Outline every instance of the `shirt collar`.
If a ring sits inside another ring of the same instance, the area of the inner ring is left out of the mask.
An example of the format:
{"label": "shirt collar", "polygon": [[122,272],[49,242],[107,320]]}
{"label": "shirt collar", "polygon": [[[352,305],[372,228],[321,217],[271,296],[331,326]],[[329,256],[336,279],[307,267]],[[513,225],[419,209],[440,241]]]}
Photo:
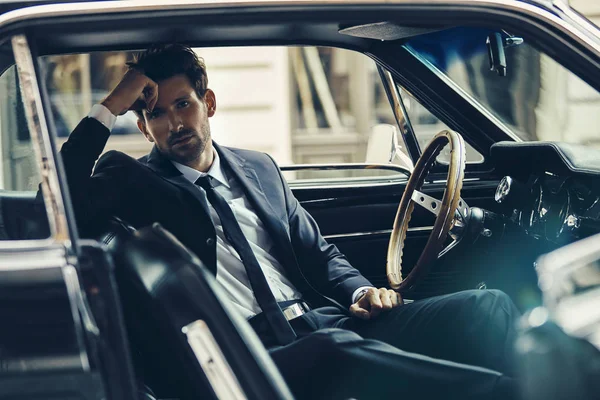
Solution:
{"label": "shirt collar", "polygon": [[214,158],[211,166],[208,171],[204,173],[187,166],[171,160],[173,164],[183,175],[186,179],[192,183],[196,182],[198,178],[208,175],[221,184],[227,186],[225,187],[230,188],[230,186],[224,172],[220,162],[220,157],[217,151],[213,149]]}

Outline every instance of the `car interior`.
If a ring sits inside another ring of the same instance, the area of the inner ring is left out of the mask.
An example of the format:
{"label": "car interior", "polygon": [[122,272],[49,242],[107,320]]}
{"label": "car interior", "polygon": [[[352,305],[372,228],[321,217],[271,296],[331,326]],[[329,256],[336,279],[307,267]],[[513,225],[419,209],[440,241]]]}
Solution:
{"label": "car interior", "polygon": [[[424,61],[428,37],[438,43],[462,29],[480,34],[482,47],[496,32],[514,41],[518,38],[583,80],[594,93],[600,88],[600,74],[594,74],[595,57],[583,47],[568,41],[566,33],[529,15],[531,23],[523,23],[524,14],[506,15],[497,10],[476,7],[469,10],[409,4],[399,5],[292,5],[167,7],[116,9],[108,13],[75,11],[61,14],[50,8],[34,18],[18,18],[0,26],[0,72],[12,83],[7,102],[0,111],[3,140],[9,128],[17,143],[31,141],[26,105],[19,89],[25,74],[15,68],[15,34],[26,38],[35,62],[56,55],[140,50],[154,43],[183,43],[196,47],[263,46],[326,46],[359,52],[373,60],[383,81],[392,79],[385,87],[390,109],[400,116],[393,88],[401,88],[461,137],[471,150],[483,156],[480,162],[464,163],[464,144],[458,145],[449,162],[436,159],[442,147],[430,151],[397,119],[406,150],[416,168],[396,167],[394,178],[374,178],[352,183],[290,183],[295,196],[316,220],[322,232],[376,286],[389,286],[388,247],[395,234],[402,236],[402,276],[414,276],[401,287],[404,298],[414,300],[467,289],[500,289],[508,293],[523,312],[542,305],[543,295],[539,287],[535,261],[542,255],[600,232],[600,151],[592,145],[527,140],[517,136],[510,122],[489,111],[449,80],[442,65]],[[205,398],[292,399],[292,394],[250,325],[231,310],[217,283],[198,258],[161,226],[133,226],[115,216],[95,232],[78,232],[69,203],[68,187],[58,158],[56,165],[39,165],[40,181],[0,191],[0,239],[9,243],[48,239],[56,229],[49,212],[61,214],[36,185],[48,181],[47,174],[55,174],[66,206],[65,213],[73,244],[71,259],[83,295],[75,296],[78,310],[67,305],[76,288],[61,266],[50,268],[44,276],[16,268],[0,272],[0,298],[10,309],[0,307],[2,320],[12,320],[17,328],[0,334],[0,400],[18,395],[25,399],[132,399],[188,399]],[[416,206],[401,235],[393,223],[408,189],[426,198],[437,198],[439,207],[450,216],[443,224],[435,220],[441,211]],[[50,111],[49,90],[40,79],[41,103],[46,110],[50,142],[33,144],[56,156],[58,131]],[[506,64],[493,59],[505,51],[492,42],[488,49],[494,74],[511,67],[509,48]],[[449,234],[455,241],[439,256],[446,243],[429,244],[432,232]],[[26,171],[34,152],[14,162],[15,180]],[[42,76],[41,63],[34,64],[36,75]],[[455,214],[463,223],[449,225]],[[431,260],[425,265],[423,248]]]}

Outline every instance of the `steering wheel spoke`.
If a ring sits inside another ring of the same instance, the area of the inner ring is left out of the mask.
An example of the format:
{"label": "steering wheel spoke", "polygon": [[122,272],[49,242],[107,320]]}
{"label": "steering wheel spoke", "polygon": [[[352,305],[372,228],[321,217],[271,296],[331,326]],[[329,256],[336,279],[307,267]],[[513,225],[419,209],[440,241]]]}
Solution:
{"label": "steering wheel spoke", "polygon": [[454,239],[446,246],[440,251],[437,258],[441,258],[447,253],[451,250],[457,245],[458,245],[461,239],[462,238],[456,238],[458,239]]}
{"label": "steering wheel spoke", "polygon": [[438,216],[441,208],[442,202],[436,199],[435,198],[415,189],[411,197],[412,201],[419,205],[436,216]]}
{"label": "steering wheel spoke", "polygon": [[468,219],[469,211],[469,207],[465,200],[461,197],[460,199],[459,197],[459,201],[456,212],[458,215],[457,217],[465,221]]}

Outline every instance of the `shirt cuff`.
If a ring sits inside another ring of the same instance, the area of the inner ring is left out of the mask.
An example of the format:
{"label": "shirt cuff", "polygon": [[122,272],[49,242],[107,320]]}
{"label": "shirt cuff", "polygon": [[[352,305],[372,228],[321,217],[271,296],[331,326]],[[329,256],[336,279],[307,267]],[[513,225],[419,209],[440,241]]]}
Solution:
{"label": "shirt cuff", "polygon": [[357,303],[355,302],[359,299],[357,298],[361,291],[362,291],[366,289],[372,288],[372,286],[363,286],[361,287],[360,287],[354,291],[351,298],[352,298],[352,304]]}
{"label": "shirt cuff", "polygon": [[110,110],[101,104],[95,104],[92,108],[87,117],[94,118],[102,124],[110,131],[115,127],[117,117],[110,112]]}

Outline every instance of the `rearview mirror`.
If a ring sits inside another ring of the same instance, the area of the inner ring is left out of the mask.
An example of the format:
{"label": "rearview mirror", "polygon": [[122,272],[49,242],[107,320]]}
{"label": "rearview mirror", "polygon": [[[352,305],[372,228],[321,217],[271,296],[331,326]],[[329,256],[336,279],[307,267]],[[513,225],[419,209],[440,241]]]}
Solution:
{"label": "rearview mirror", "polygon": [[511,47],[519,45],[524,42],[523,38],[512,36],[504,32],[509,36],[503,37],[502,33],[494,33],[487,36],[486,43],[488,53],[489,63],[491,71],[495,71],[500,76],[505,77],[507,74],[507,63],[505,49]]}
{"label": "rearview mirror", "polygon": [[486,45],[488,50],[488,54],[490,69],[491,71],[495,71],[498,75],[503,77],[506,76],[506,71],[507,67],[506,60],[502,36],[500,33],[493,33],[488,36],[486,41]]}

